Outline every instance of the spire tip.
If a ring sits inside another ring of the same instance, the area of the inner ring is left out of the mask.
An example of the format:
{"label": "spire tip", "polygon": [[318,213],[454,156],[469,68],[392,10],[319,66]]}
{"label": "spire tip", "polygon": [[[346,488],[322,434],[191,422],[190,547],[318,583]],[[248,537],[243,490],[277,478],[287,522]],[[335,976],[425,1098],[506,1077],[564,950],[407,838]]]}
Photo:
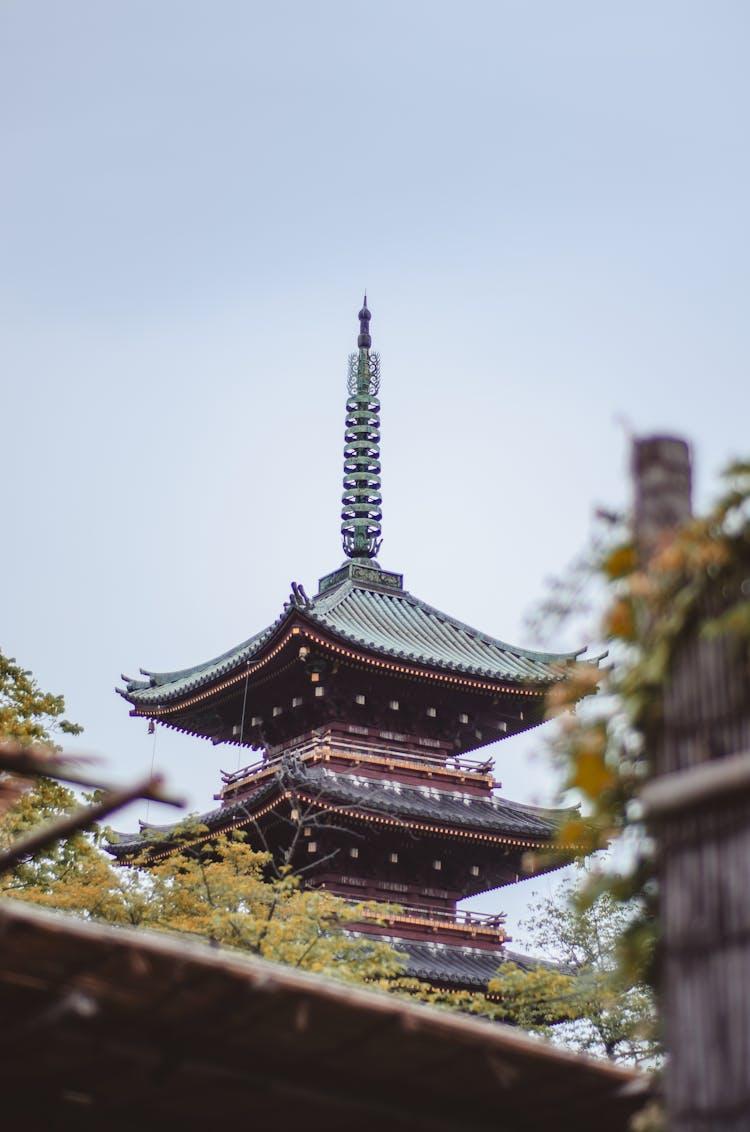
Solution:
{"label": "spire tip", "polygon": [[365,292],[362,308],[359,313],[358,353],[350,355],[345,443],[341,528],[344,550],[348,558],[373,559],[381,544],[381,509],[379,405],[378,393],[380,378],[378,355],[371,352],[370,313]]}
{"label": "spire tip", "polygon": [[371,319],[371,313],[367,306],[367,296],[365,290],[363,306],[358,315],[360,327],[357,345],[359,349],[369,349],[371,346],[371,337],[369,331],[369,323]]}

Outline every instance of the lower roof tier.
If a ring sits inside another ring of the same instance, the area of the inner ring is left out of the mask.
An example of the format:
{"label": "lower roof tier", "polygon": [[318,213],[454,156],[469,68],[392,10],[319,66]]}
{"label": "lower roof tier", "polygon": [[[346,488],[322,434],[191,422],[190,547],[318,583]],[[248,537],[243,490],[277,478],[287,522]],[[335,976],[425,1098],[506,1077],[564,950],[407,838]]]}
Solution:
{"label": "lower roof tier", "polygon": [[381,937],[408,958],[404,974],[437,987],[482,991],[486,989],[491,979],[502,976],[502,964],[512,962],[526,971],[540,967],[540,961],[504,948],[490,951],[468,946],[458,946],[442,943],[431,943],[392,937]]}
{"label": "lower roof tier", "polygon": [[447,906],[466,896],[486,891],[568,863],[575,855],[575,845],[563,852],[553,846],[558,828],[571,811],[524,806],[491,793],[486,796],[333,770],[288,756],[273,775],[262,777],[255,791],[182,825],[159,827],[143,825],[139,834],[119,835],[108,847],[116,858],[126,861],[139,857],[148,864],[232,830],[245,830],[250,844],[282,854],[294,838],[295,856],[292,863],[312,879],[316,875],[341,894],[356,898],[365,887],[368,897],[389,901],[413,900],[416,886],[438,905]]}

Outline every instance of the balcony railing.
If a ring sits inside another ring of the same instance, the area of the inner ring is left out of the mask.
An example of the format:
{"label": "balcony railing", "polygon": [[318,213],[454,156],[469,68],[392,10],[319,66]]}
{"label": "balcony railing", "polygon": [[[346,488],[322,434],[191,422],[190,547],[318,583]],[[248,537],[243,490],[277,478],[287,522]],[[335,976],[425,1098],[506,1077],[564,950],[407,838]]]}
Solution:
{"label": "balcony railing", "polygon": [[264,758],[234,772],[222,771],[223,796],[235,794],[243,786],[255,779],[278,773],[286,756],[295,756],[305,762],[325,761],[334,758],[356,764],[384,765],[389,769],[411,769],[456,779],[481,779],[483,784],[492,785],[492,761],[455,755],[443,756],[397,749],[383,745],[359,742],[355,740],[324,737],[313,737],[271,758]]}
{"label": "balcony railing", "polygon": [[385,907],[382,911],[376,908],[363,908],[364,919],[380,920],[384,926],[408,925],[426,928],[433,931],[444,930],[463,936],[479,936],[494,938],[501,942],[507,939],[503,926],[506,918],[504,914],[489,914],[471,911],[439,909],[413,905],[400,905],[393,909]]}

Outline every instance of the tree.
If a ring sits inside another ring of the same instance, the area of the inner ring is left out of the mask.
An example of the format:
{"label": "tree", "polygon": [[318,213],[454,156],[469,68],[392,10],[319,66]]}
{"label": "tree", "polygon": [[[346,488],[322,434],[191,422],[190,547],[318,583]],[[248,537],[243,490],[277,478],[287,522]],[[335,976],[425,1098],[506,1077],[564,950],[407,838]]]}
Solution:
{"label": "tree", "polygon": [[[206,840],[145,869],[132,868],[121,870],[119,918],[139,926],[197,936],[289,965],[358,982],[397,976],[404,962],[394,949],[376,938],[346,932],[347,923],[372,917],[383,911],[372,902],[354,904],[318,890],[304,888],[300,877],[289,869],[282,875],[269,878],[270,854],[251,850],[241,830]],[[194,839],[201,829],[189,823],[184,827],[185,841]]]}
{"label": "tree", "polygon": [[[529,936],[529,943],[556,964],[557,975],[564,980],[558,984],[540,984],[541,1002],[549,1020],[558,1024],[544,1029],[558,1040],[582,1052],[605,1054],[609,1059],[637,1064],[652,1063],[658,1054],[655,1008],[652,992],[643,980],[630,977],[621,961],[621,949],[636,918],[634,908],[619,901],[606,888],[593,899],[581,890],[585,887],[568,881],[556,898],[547,897],[537,901],[523,925]],[[533,1005],[534,986],[518,979],[519,990],[528,996],[528,1005]],[[539,1029],[531,1014],[529,1028]],[[498,981],[489,988],[500,990],[502,982]],[[561,1012],[555,1020],[556,999]]]}
{"label": "tree", "polygon": [[576,976],[555,963],[539,962],[528,967],[506,959],[488,986],[488,1007],[492,1018],[550,1038],[557,1027],[578,1018],[581,1008],[575,985]]}
{"label": "tree", "polygon": [[504,960],[495,977],[490,982],[486,992],[458,990],[436,987],[412,977],[398,976],[379,980],[378,985],[391,992],[403,994],[427,1004],[444,1007],[511,1025],[548,1037],[553,1033],[552,1025],[576,1018],[579,1006],[573,990],[574,976],[553,965],[541,963],[525,968],[510,960]]}
{"label": "tree", "polygon": [[[395,977],[403,968],[403,960],[392,947],[375,938],[347,933],[346,923],[377,916],[381,909],[370,903],[354,905],[323,892],[306,889],[290,869],[281,877],[268,877],[269,854],[252,851],[240,832],[219,836],[146,868],[114,866],[99,846],[101,831],[70,836],[0,877],[0,894],[107,922],[198,937],[294,966],[359,982]],[[0,845],[5,845],[43,821],[77,807],[73,792],[44,777],[0,818]],[[184,826],[186,842],[201,832],[192,821]]]}
{"label": "tree", "polygon": [[[268,879],[269,854],[253,852],[240,834],[215,838],[147,869],[115,867],[100,847],[101,830],[86,833],[78,831],[25,860],[0,877],[0,894],[108,922],[194,935],[300,967],[360,981],[397,975],[404,964],[393,948],[377,940],[346,933],[344,923],[378,912],[373,905],[351,905],[325,893],[306,889],[287,866]],[[0,741],[43,744],[54,754],[54,734],[78,735],[83,728],[66,720],[64,698],[42,692],[32,674],[0,651]],[[0,847],[5,847],[41,823],[71,812],[80,805],[73,791],[44,775],[34,782],[7,774],[2,780],[6,805],[0,816]],[[195,840],[196,822],[185,823],[185,841]]]}
{"label": "tree", "polygon": [[[79,832],[47,848],[0,877],[0,893],[93,915],[103,914],[110,905],[111,868],[91,837]],[[52,755],[59,749],[53,740],[56,734],[76,735],[82,732],[81,726],[66,719],[64,697],[41,691],[33,674],[0,651],[0,741],[40,745]],[[2,778],[2,796],[5,812],[0,813],[0,847],[6,848],[17,838],[43,822],[70,812],[79,806],[75,793],[51,778],[41,776],[33,784],[27,779],[5,774]]]}
{"label": "tree", "polygon": [[[78,831],[22,861],[11,870],[0,875],[0,894],[100,919],[118,919],[119,880],[110,862],[98,846],[99,834]],[[23,790],[13,806],[0,816],[0,848],[7,848],[18,838],[43,823],[70,813],[80,807],[74,792],[50,778],[42,777],[32,786]]]}
{"label": "tree", "polygon": [[[604,889],[631,909],[627,933],[620,948],[630,985],[655,982],[654,961],[658,915],[658,897],[652,839],[645,836],[639,794],[652,769],[652,754],[662,727],[664,696],[675,656],[687,637],[726,636],[746,663],[750,653],[750,599],[747,580],[750,569],[750,463],[733,463],[724,474],[725,491],[710,511],[660,535],[646,564],[641,560],[631,523],[625,516],[601,513],[608,534],[595,538],[586,573],[606,592],[602,622],[610,660],[599,672],[587,664],[573,665],[566,679],[553,687],[548,699],[548,715],[560,717],[556,749],[566,773],[566,787],[576,791],[586,807],[586,817],[570,820],[560,833],[561,844],[585,843],[589,852],[605,849],[619,838],[629,843],[628,868],[600,876],[589,889],[592,900]],[[576,584],[560,586],[549,611],[553,615],[580,606],[581,577]],[[710,613],[720,595],[721,613]]]}
{"label": "tree", "polygon": [[82,731],[82,727],[64,718],[65,706],[63,696],[42,692],[31,672],[19,666],[14,658],[8,657],[0,650],[0,739],[29,743],[34,742],[53,744],[55,733],[75,735]]}
{"label": "tree", "polygon": [[659,1058],[654,1000],[651,988],[642,980],[632,978],[620,960],[620,951],[635,918],[632,908],[621,903],[605,890],[592,900],[583,887],[568,883],[556,897],[537,900],[523,926],[528,933],[527,946],[547,956],[528,966],[505,959],[485,993],[442,991],[403,977],[387,982],[387,989],[407,993],[423,1001],[504,1022],[545,1037],[580,1052],[603,1056],[622,1063],[653,1065]]}
{"label": "tree", "polygon": [[[0,894],[111,923],[193,936],[290,965],[359,982],[395,977],[403,968],[403,960],[391,946],[375,938],[347,933],[346,924],[366,917],[371,919],[383,911],[372,903],[354,905],[324,892],[304,889],[300,877],[289,871],[280,877],[268,877],[269,855],[250,850],[241,831],[211,839],[148,867],[115,867],[99,846],[100,831],[91,834],[77,833],[0,877]],[[64,813],[78,804],[72,792],[49,779],[42,779],[0,819],[0,844],[8,843],[43,820]],[[192,821],[183,827],[186,842],[202,831]]]}

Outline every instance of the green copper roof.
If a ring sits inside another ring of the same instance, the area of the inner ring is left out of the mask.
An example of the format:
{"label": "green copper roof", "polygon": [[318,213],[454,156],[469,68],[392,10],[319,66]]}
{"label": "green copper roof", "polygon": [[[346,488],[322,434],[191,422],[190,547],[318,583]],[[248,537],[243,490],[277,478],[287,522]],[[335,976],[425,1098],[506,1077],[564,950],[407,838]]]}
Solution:
{"label": "green copper roof", "polygon": [[516,682],[526,681],[547,683],[559,677],[558,665],[575,656],[542,653],[521,649],[489,636],[434,608],[403,589],[391,590],[358,581],[350,576],[342,583],[320,594],[307,612],[315,620],[341,637],[379,653],[419,662],[434,667]]}
{"label": "green copper roof", "polygon": [[382,570],[374,559],[381,542],[381,517],[379,430],[379,360],[371,350],[370,315],[366,297],[359,318],[358,352],[350,356],[345,447],[342,535],[347,560],[339,569],[321,579],[318,595],[312,600],[296,585],[277,622],[222,655],[192,668],[164,673],[142,672],[146,680],[127,680],[122,696],[145,710],[177,699],[221,679],[261,655],[268,642],[283,635],[285,622],[294,617],[343,641],[384,657],[399,659],[438,670],[510,684],[545,686],[561,678],[563,665],[579,654],[550,654],[521,649],[487,635],[430,606],[404,590],[402,575]]}
{"label": "green copper roof", "polygon": [[143,706],[168,702],[224,676],[261,653],[267,642],[283,632],[284,623],[295,617],[343,641],[384,657],[397,658],[438,670],[471,675],[512,684],[549,684],[561,678],[563,665],[573,660],[578,653],[550,654],[515,647],[479,631],[425,603],[402,588],[401,576],[381,570],[374,561],[364,565],[353,560],[321,580],[321,591],[311,600],[297,584],[278,621],[253,637],[211,661],[185,670],[165,673],[144,672],[146,681],[129,680],[121,693],[132,703]]}

